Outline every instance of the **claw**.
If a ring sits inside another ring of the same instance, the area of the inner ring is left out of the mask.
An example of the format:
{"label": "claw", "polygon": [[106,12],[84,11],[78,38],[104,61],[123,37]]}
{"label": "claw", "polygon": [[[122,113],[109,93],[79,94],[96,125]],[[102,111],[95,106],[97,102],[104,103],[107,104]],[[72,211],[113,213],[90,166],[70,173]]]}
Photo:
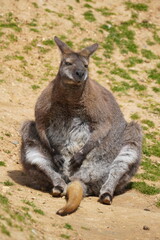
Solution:
{"label": "claw", "polygon": [[101,204],[111,205],[112,201],[112,197],[109,193],[105,193],[101,195],[99,199],[99,202],[103,203]]}

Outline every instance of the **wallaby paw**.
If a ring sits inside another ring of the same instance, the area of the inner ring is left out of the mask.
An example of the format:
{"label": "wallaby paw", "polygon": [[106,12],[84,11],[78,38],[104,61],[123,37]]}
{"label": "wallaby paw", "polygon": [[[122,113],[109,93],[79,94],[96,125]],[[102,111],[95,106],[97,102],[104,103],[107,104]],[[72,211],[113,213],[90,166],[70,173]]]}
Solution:
{"label": "wallaby paw", "polygon": [[109,193],[106,193],[102,194],[99,198],[99,202],[103,204],[110,205],[111,205],[112,201],[112,197]]}
{"label": "wallaby paw", "polygon": [[60,197],[62,192],[59,188],[55,187],[51,190],[51,193],[54,198],[55,197]]}

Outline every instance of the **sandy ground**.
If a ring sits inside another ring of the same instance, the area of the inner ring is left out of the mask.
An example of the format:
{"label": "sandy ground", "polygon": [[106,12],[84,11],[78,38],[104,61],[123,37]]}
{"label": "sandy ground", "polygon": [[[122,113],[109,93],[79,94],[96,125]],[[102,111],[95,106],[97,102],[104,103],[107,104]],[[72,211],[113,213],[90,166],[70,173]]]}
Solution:
{"label": "sandy ground", "polygon": [[[17,32],[9,28],[5,27],[1,51],[1,62],[0,71],[1,75],[0,92],[0,161],[5,162],[6,166],[0,166],[0,193],[6,196],[9,200],[9,205],[7,209],[0,205],[0,223],[4,224],[10,233],[10,236],[0,231],[0,239],[26,240],[37,239],[56,240],[60,239],[83,240],[89,240],[93,239],[102,240],[160,240],[160,209],[155,206],[155,202],[159,199],[159,195],[151,196],[144,195],[134,190],[130,190],[123,194],[115,197],[111,206],[106,206],[99,203],[96,197],[84,198],[77,212],[69,216],[61,217],[55,214],[58,209],[64,205],[66,200],[54,198],[48,193],[41,192],[30,188],[26,186],[28,181],[22,171],[19,159],[20,139],[19,132],[21,124],[24,120],[34,118],[34,106],[37,98],[42,90],[55,75],[60,61],[59,53],[56,47],[44,46],[50,50],[44,55],[41,50],[43,46],[42,41],[52,38],[55,35],[59,36],[66,35],[68,39],[73,41],[75,49],[87,43],[82,43],[83,38],[91,38],[95,41],[103,41],[103,35],[96,30],[97,26],[106,21],[104,16],[95,11],[96,23],[91,23],[84,20],[83,13],[87,10],[83,6],[87,1],[78,2],[73,0],[69,1],[46,1],[40,0],[35,2],[23,0],[0,0],[0,20],[4,19],[8,13],[12,13],[22,30],[21,32]],[[153,119],[158,128],[158,116],[137,107],[139,103],[145,106],[146,102],[142,96],[137,95],[132,90],[128,96],[116,96],[128,121],[130,115],[135,112],[139,113],[141,117]],[[125,10],[123,1],[118,1],[102,0],[93,3],[95,8],[107,6],[117,14],[110,17],[110,20],[119,23],[123,18],[123,21],[128,19],[130,12]],[[142,1],[149,4],[149,12],[140,14],[141,19],[148,19],[156,24],[160,24],[160,6],[159,1]],[[90,68],[92,77],[100,82],[104,85],[109,88],[109,81],[97,73],[98,69],[91,60]],[[41,209],[44,212],[44,216],[35,212],[35,208],[24,203],[24,201],[28,201],[33,202],[37,209]],[[139,44],[145,39],[149,38],[149,33],[141,32],[137,30],[140,37]],[[25,216],[24,220],[13,217],[18,213],[24,215],[26,210],[30,217]],[[122,60],[118,51],[110,62]],[[160,50],[159,46],[155,45],[152,50],[160,56]],[[13,34],[17,37],[17,41],[9,41],[9,34]],[[4,182],[8,180],[14,182],[14,186],[4,186]],[[32,43],[32,49],[26,54],[25,47]],[[155,102],[158,101],[158,95],[152,92],[152,98]],[[141,73],[146,64],[152,66],[152,62],[146,63],[141,65]],[[146,76],[144,72],[139,78],[145,82]],[[38,28],[38,33],[29,29],[33,27]],[[37,22],[37,26],[32,26],[28,24],[32,22]],[[18,58],[8,58],[13,55],[25,57]],[[69,16],[74,16],[74,20],[69,22]],[[12,224],[7,223],[5,219],[11,219]],[[40,87],[33,91],[32,85]],[[32,40],[37,39],[36,44],[36,48]],[[66,228],[66,224],[71,225],[70,229]],[[102,54],[101,47],[98,55]],[[60,12],[63,16],[55,14]],[[51,13],[45,10],[54,11]],[[151,94],[149,89],[147,94]],[[28,210],[23,208],[28,206]],[[154,183],[159,186],[160,183]],[[155,157],[155,161],[159,160]]]}

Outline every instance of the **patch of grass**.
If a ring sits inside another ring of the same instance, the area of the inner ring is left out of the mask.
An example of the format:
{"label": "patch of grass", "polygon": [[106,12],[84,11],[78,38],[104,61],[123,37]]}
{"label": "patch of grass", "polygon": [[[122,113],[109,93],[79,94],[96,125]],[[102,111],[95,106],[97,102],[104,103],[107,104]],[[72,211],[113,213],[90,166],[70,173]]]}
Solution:
{"label": "patch of grass", "polygon": [[153,37],[155,41],[159,44],[160,44],[160,36],[156,33],[158,32],[154,32]]}
{"label": "patch of grass", "polygon": [[155,126],[154,122],[150,120],[145,119],[141,121],[143,123],[147,125],[152,128],[156,127]]}
{"label": "patch of grass", "polygon": [[40,86],[35,84],[30,87],[34,90],[38,90],[36,89],[40,88]]}
{"label": "patch of grass", "polygon": [[4,32],[0,32],[0,37],[2,37],[5,33]]}
{"label": "patch of grass", "polygon": [[73,46],[73,42],[71,41],[66,41],[66,44],[70,47],[72,48]]}
{"label": "patch of grass", "polygon": [[17,211],[13,211],[15,212],[10,215],[12,219],[17,220],[19,222],[25,222],[25,216],[21,213]]}
{"label": "patch of grass", "polygon": [[42,42],[43,44],[44,45],[52,47],[56,46],[55,45],[55,43],[53,39],[49,39],[45,40]]}
{"label": "patch of grass", "polygon": [[43,211],[40,209],[34,209],[34,212],[40,214],[41,215],[45,215]]}
{"label": "patch of grass", "polygon": [[131,114],[130,118],[133,120],[138,120],[140,117],[138,113],[134,113],[132,114]]}
{"label": "patch of grass", "polygon": [[3,183],[5,186],[13,186],[14,184],[14,183],[8,180]]}
{"label": "patch of grass", "polygon": [[89,8],[94,8],[89,4],[84,4],[84,7]]}
{"label": "patch of grass", "polygon": [[139,58],[135,56],[131,56],[133,57],[130,57],[123,62],[127,64],[125,65],[128,67],[133,67],[137,64],[139,64],[143,63],[143,59]]}
{"label": "patch of grass", "polygon": [[25,53],[27,53],[32,50],[32,47],[29,45],[27,45],[23,47]]}
{"label": "patch of grass", "polygon": [[157,83],[160,84],[160,71],[159,71],[156,69],[151,69],[153,70],[149,70],[148,73],[148,78],[150,78],[154,80],[156,80]]}
{"label": "patch of grass", "polygon": [[1,194],[0,195],[0,204],[4,205],[8,205],[9,201],[7,197],[6,197]]}
{"label": "patch of grass", "polygon": [[150,60],[154,59],[158,59],[158,56],[154,54],[151,50],[143,49],[141,51],[143,57],[144,57]]}
{"label": "patch of grass", "polygon": [[155,42],[152,41],[148,39],[146,42],[149,46],[151,46],[155,45]]}
{"label": "patch of grass", "polygon": [[11,42],[17,42],[18,40],[17,36],[16,36],[13,34],[8,34],[7,37]]}
{"label": "patch of grass", "polygon": [[88,11],[87,11],[83,14],[85,19],[86,20],[90,22],[92,22],[96,21],[96,18],[94,16],[92,11],[90,10]]}
{"label": "patch of grass", "polygon": [[112,74],[117,75],[121,77],[122,78],[132,80],[132,78],[125,69],[119,68],[120,67],[115,67],[114,69],[109,72]]}
{"label": "patch of grass", "polygon": [[111,12],[110,11],[107,7],[102,7],[104,8],[96,8],[95,10],[99,12],[104,16],[108,16],[113,15],[115,14]]}
{"label": "patch of grass", "polygon": [[142,22],[138,23],[137,22],[135,26],[138,28],[141,28],[154,29],[156,28],[156,25],[148,22],[147,20],[143,20]]}
{"label": "patch of grass", "polygon": [[70,235],[65,234],[61,234],[60,237],[66,239],[70,239]]}
{"label": "patch of grass", "polygon": [[134,53],[138,53],[138,47],[134,41],[135,32],[133,30],[129,29],[129,26],[122,23],[119,25],[115,25],[108,21],[106,22],[108,23],[101,25],[101,29],[106,31],[109,33],[105,40],[105,41],[102,45],[102,46],[105,50],[105,56],[109,58],[113,52],[115,48],[115,45],[119,47],[119,49],[122,54],[130,52]]}
{"label": "patch of grass", "polygon": [[143,3],[135,3],[128,1],[126,2],[125,3],[126,7],[127,5],[127,9],[133,9],[137,11],[147,11],[148,9],[148,5],[147,5]]}
{"label": "patch of grass", "polygon": [[25,200],[23,200],[23,204],[24,202],[25,204],[34,208],[36,207],[33,201]]}
{"label": "patch of grass", "polygon": [[160,207],[160,199],[156,202],[156,205],[159,209]]}
{"label": "patch of grass", "polygon": [[73,230],[73,228],[70,224],[66,223],[65,222],[64,228],[71,230]]}
{"label": "patch of grass", "polygon": [[82,229],[89,231],[91,229],[87,228],[89,227],[81,226],[81,230]]}
{"label": "patch of grass", "polygon": [[6,154],[10,154],[12,152],[9,150],[5,149],[3,150]]}
{"label": "patch of grass", "polygon": [[30,32],[31,31],[38,33],[40,31],[36,28],[30,28]]}
{"label": "patch of grass", "polygon": [[149,195],[155,195],[160,193],[160,188],[154,187],[156,186],[151,186],[144,182],[133,182],[129,183],[129,184],[127,188],[131,189],[135,189],[144,194]]}
{"label": "patch of grass", "polygon": [[6,166],[6,163],[4,161],[0,161],[0,166]]}
{"label": "patch of grass", "polygon": [[139,91],[143,91],[147,89],[147,87],[145,85],[141,84],[140,84],[137,82],[136,82],[132,85],[135,90]]}
{"label": "patch of grass", "polygon": [[115,92],[124,92],[131,88],[131,87],[127,82],[121,81],[123,82],[117,83],[113,86],[111,88],[112,91]]}
{"label": "patch of grass", "polygon": [[157,93],[159,93],[160,91],[160,86],[159,88],[157,87],[152,87],[152,90]]}
{"label": "patch of grass", "polygon": [[28,78],[33,79],[34,77],[31,73],[26,70],[26,71],[23,72],[23,75]]}
{"label": "patch of grass", "polygon": [[144,154],[149,157],[153,155],[153,156],[160,157],[160,142],[152,143],[154,144],[149,144],[146,142],[144,142],[143,145],[143,154]]}
{"label": "patch of grass", "polygon": [[138,175],[137,173],[136,178],[146,180],[152,181],[156,181],[160,180],[160,177],[156,176],[152,174],[150,174],[147,172],[139,174]]}
{"label": "patch of grass", "polygon": [[9,23],[0,23],[0,28],[10,28],[18,32],[21,32],[23,30],[16,24],[18,23],[11,22]]}
{"label": "patch of grass", "polygon": [[11,235],[9,231],[7,229],[5,225],[1,224],[0,223],[1,232],[6,235],[10,237]]}
{"label": "patch of grass", "polygon": [[39,8],[38,4],[36,2],[32,2],[32,4],[35,8]]}

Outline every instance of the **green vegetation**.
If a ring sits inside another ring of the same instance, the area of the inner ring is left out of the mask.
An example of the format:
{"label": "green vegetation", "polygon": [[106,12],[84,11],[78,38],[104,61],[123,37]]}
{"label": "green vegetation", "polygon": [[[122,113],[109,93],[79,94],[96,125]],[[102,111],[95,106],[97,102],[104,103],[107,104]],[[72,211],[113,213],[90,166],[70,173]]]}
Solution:
{"label": "green vegetation", "polygon": [[7,197],[2,195],[1,193],[0,195],[0,204],[4,205],[8,205],[9,201]]}
{"label": "green vegetation", "polygon": [[133,67],[137,64],[139,64],[143,63],[143,59],[139,58],[135,56],[131,57],[130,57],[123,62],[125,63],[127,67]]}
{"label": "green vegetation", "polygon": [[156,186],[151,186],[147,184],[144,182],[133,182],[129,183],[129,184],[127,188],[131,189],[135,189],[144,194],[149,195],[155,195],[160,193],[160,188],[154,187]]}
{"label": "green vegetation", "polygon": [[65,222],[64,228],[71,230],[73,230],[73,228],[70,224],[66,223]]}
{"label": "green vegetation", "polygon": [[152,87],[153,91],[157,93],[160,92],[160,86],[159,88],[157,87]]}
{"label": "green vegetation", "polygon": [[92,8],[93,7],[89,4],[84,4],[84,7],[88,8]]}
{"label": "green vegetation", "polygon": [[35,208],[35,205],[33,201],[25,200],[23,200],[23,203],[27,204],[27,205],[32,207]]}
{"label": "green vegetation", "polygon": [[32,2],[32,4],[35,8],[39,8],[37,3],[36,2]]}
{"label": "green vegetation", "polygon": [[14,184],[14,183],[8,180],[4,182],[4,185],[7,186],[13,186]]}
{"label": "green vegetation", "polygon": [[70,239],[70,235],[65,234],[61,234],[60,237],[66,239]]}
{"label": "green vegetation", "polygon": [[1,232],[6,235],[9,236],[10,236],[10,233],[7,229],[5,225],[1,224],[0,223]]}
{"label": "green vegetation", "polygon": [[128,1],[124,3],[126,4],[124,5],[126,5],[128,9],[133,9],[139,11],[147,11],[148,9],[148,5],[147,5],[143,3],[135,3]]}
{"label": "green vegetation", "polygon": [[17,42],[18,41],[18,37],[16,35],[12,34],[8,34],[7,37],[11,42]]}
{"label": "green vegetation", "polygon": [[112,69],[110,73],[116,75],[120,76],[120,77],[125,79],[132,80],[132,78],[125,69],[124,69],[117,67],[113,69],[113,71]]}
{"label": "green vegetation", "polygon": [[144,57],[151,60],[153,59],[157,59],[158,57],[158,56],[154,54],[151,50],[143,49],[141,51],[143,57]]}
{"label": "green vegetation", "polygon": [[53,39],[48,39],[46,40],[45,40],[42,42],[43,44],[48,46],[53,47],[55,46],[55,43]]}
{"label": "green vegetation", "polygon": [[132,115],[130,116],[132,120],[138,120],[140,117],[138,113],[132,113],[134,114],[130,114]]}
{"label": "green vegetation", "polygon": [[101,24],[101,29],[106,31],[109,33],[108,35],[105,39],[105,41],[102,45],[105,51],[104,55],[105,57],[110,58],[115,48],[115,46],[117,46],[122,54],[125,54],[129,52],[134,53],[138,53],[138,47],[135,42],[134,39],[135,33],[133,30],[129,29],[129,25],[122,23],[119,25],[115,25],[111,22],[107,21],[107,23],[102,25]]}
{"label": "green vegetation", "polygon": [[145,120],[140,121],[142,122],[142,123],[147,125],[152,128],[156,126],[155,125],[153,121],[145,119]]}
{"label": "green vegetation", "polygon": [[40,214],[40,215],[44,215],[44,212],[40,209],[34,209],[34,212]]}
{"label": "green vegetation", "polygon": [[122,82],[117,83],[112,86],[111,89],[113,92],[125,92],[130,88],[132,87],[126,82],[122,81]]}
{"label": "green vegetation", "polygon": [[155,80],[156,80],[156,83],[160,84],[160,71],[156,69],[151,69],[153,70],[149,70],[148,73],[148,78]]}
{"label": "green vegetation", "polygon": [[114,15],[114,13],[109,11],[110,10],[106,7],[102,7],[104,8],[96,8],[96,11],[101,13],[103,16],[107,16]]}
{"label": "green vegetation", "polygon": [[0,166],[6,166],[6,163],[4,161],[0,161]]}
{"label": "green vegetation", "polygon": [[87,228],[89,227],[81,226],[81,230],[82,229],[89,231],[91,229]]}
{"label": "green vegetation", "polygon": [[159,209],[160,205],[160,199],[156,202],[156,205]]}
{"label": "green vegetation", "polygon": [[96,18],[94,16],[92,11],[90,10],[88,11],[87,11],[83,14],[85,19],[86,20],[90,22],[92,22],[96,21]]}

